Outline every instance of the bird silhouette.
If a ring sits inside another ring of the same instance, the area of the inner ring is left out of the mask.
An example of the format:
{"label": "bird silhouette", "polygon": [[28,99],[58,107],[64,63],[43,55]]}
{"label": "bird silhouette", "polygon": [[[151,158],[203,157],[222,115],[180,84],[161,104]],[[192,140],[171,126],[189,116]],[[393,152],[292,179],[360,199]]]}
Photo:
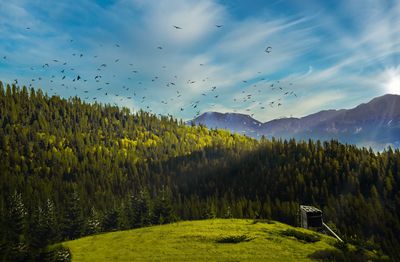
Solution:
{"label": "bird silhouette", "polygon": [[174,25],[172,26],[176,29],[183,29],[181,27]]}
{"label": "bird silhouette", "polygon": [[271,53],[272,49],[271,45],[270,47],[269,45],[265,50],[266,53]]}

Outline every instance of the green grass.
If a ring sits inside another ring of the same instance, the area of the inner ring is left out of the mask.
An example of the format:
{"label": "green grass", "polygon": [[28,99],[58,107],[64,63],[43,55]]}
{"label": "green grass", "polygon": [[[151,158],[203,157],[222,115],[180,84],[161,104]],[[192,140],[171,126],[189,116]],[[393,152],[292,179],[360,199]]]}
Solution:
{"label": "green grass", "polygon": [[[295,228],[282,223],[260,222],[256,223],[252,220],[238,219],[212,219],[208,220],[179,222],[173,224],[143,228],[133,230],[114,232],[91,236],[63,243],[66,247],[70,248],[72,255],[72,261],[208,261],[310,261],[309,255],[317,251],[333,249],[334,239],[324,235],[319,235],[321,240],[309,243],[281,233]],[[317,234],[307,230],[296,228],[298,232]]]}

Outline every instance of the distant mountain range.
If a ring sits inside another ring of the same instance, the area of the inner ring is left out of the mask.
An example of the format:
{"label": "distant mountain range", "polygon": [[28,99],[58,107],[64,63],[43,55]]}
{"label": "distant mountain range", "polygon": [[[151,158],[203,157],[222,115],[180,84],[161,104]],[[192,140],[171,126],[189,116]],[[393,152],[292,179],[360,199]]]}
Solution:
{"label": "distant mountain range", "polygon": [[209,112],[203,114],[191,121],[197,124],[203,124],[210,128],[220,128],[229,130],[238,133],[257,138],[262,136],[279,138],[314,139],[326,140],[335,139],[345,143],[355,144],[361,146],[371,147],[377,150],[380,150],[390,145],[396,148],[400,148],[400,95],[392,95],[388,94],[374,99],[367,103],[358,105],[357,107],[351,109],[331,110],[326,110],[300,118],[285,118],[277,119],[263,123],[245,114]]}

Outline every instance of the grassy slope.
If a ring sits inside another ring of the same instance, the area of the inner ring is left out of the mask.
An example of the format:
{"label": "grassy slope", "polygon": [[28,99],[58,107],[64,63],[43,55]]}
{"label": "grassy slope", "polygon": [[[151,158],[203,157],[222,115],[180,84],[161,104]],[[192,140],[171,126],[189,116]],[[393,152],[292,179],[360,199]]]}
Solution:
{"label": "grassy slope", "polygon": [[[236,219],[214,219],[210,220],[179,222],[172,224],[109,233],[86,237],[63,243],[71,249],[73,261],[175,261],[308,261],[307,256],[315,251],[328,248],[335,249],[330,245],[334,242],[333,238],[323,235],[321,241],[314,243],[304,243],[292,237],[281,236],[280,232],[293,227],[277,222],[270,224],[259,222],[254,224],[252,220]],[[216,240],[222,237],[232,235],[248,235],[252,240],[235,244],[229,243],[217,243]],[[297,228],[296,230],[309,231]]]}

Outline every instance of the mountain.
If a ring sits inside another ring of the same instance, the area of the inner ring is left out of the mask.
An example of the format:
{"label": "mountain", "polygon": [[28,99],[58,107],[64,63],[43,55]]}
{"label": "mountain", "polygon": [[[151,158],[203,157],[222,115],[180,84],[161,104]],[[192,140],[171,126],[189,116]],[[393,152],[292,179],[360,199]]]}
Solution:
{"label": "mountain", "polygon": [[226,113],[210,112],[206,112],[195,119],[194,121],[197,125],[199,123],[204,124],[208,127],[212,128],[225,129],[238,133],[244,133],[249,135],[252,137],[257,137],[257,132],[262,125],[262,123],[245,114],[233,113]]}
{"label": "mountain", "polygon": [[351,109],[331,110],[326,110],[300,118],[285,118],[277,119],[263,123],[256,120],[247,115],[232,113],[225,113],[207,112],[192,121],[197,124],[203,124],[211,128],[223,128],[235,132],[258,138],[263,135],[267,137],[306,139],[317,139],[324,140],[337,139],[342,142],[347,143],[356,144],[360,146],[370,146],[378,150],[390,145],[394,147],[400,147],[400,96],[388,94],[380,97],[375,98],[368,102]]}

